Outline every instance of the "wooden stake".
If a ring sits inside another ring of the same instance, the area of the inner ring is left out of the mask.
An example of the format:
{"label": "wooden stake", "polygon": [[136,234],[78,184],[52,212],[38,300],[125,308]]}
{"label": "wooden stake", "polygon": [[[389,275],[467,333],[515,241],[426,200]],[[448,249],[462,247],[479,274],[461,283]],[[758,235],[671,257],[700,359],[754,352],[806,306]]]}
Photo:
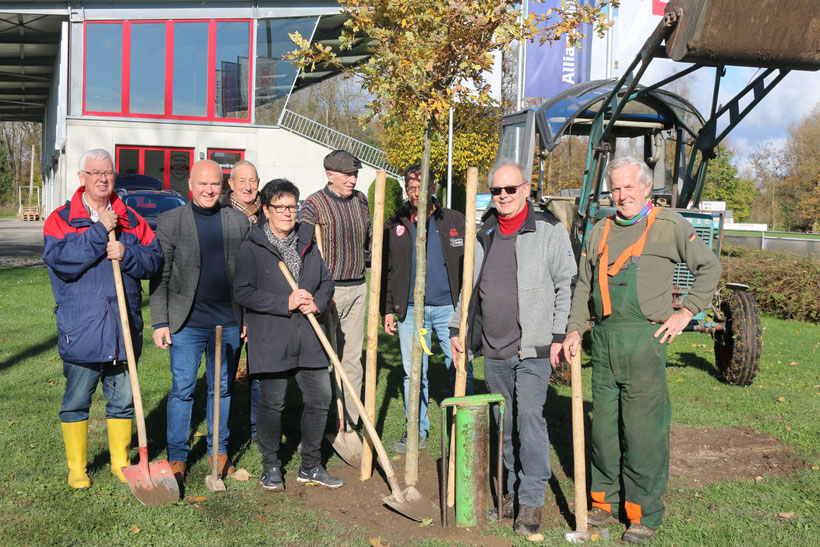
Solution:
{"label": "wooden stake", "polygon": [[[454,397],[465,396],[467,378],[466,363],[466,354],[468,349],[467,338],[467,326],[469,306],[473,290],[474,260],[476,237],[476,198],[478,182],[478,168],[472,167],[468,169],[466,186],[465,237],[465,244],[462,284],[459,332],[459,339],[465,351],[458,354],[458,358],[454,362],[456,369],[456,377],[454,391]],[[448,496],[447,503],[448,507],[453,507],[455,499],[455,489],[454,485],[455,473],[455,418],[453,421],[450,436],[450,453],[448,477]],[[453,406],[453,417],[456,411]]]}
{"label": "wooden stake", "polygon": [[[374,198],[374,216],[372,222],[373,231],[368,309],[365,379],[365,409],[371,421],[375,422],[378,335],[380,318],[379,309],[382,269],[382,262],[386,174],[384,170],[377,171]],[[372,477],[372,466],[373,460],[372,447],[369,437],[365,436],[363,445],[360,472],[360,480],[364,481]]]}

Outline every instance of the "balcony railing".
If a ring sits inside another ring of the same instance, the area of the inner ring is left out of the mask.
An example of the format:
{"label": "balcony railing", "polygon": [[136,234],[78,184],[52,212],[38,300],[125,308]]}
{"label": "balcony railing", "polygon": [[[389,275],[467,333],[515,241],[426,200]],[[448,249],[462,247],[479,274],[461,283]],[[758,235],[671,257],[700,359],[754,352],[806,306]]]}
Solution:
{"label": "balcony railing", "polygon": [[290,131],[329,148],[345,150],[360,159],[362,162],[378,169],[384,169],[388,175],[399,178],[398,170],[387,162],[387,156],[386,152],[351,137],[289,110],[285,110],[280,126]]}

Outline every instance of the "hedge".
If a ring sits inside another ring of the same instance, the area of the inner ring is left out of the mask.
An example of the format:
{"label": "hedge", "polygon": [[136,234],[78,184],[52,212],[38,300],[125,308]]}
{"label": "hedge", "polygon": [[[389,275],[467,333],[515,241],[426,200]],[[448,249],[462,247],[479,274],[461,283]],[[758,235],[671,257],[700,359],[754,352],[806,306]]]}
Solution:
{"label": "hedge", "polygon": [[763,312],[779,318],[816,322],[820,322],[820,257],[813,255],[802,255],[785,251],[754,250],[738,246],[723,246],[721,261],[723,267],[722,282],[740,283],[748,285],[760,308]]}

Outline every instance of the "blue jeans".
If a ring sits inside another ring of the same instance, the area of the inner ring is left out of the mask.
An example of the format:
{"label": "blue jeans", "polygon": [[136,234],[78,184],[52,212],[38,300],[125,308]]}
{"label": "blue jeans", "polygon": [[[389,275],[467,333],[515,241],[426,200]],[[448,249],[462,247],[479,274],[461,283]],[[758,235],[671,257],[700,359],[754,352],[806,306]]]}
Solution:
{"label": "blue jeans", "polygon": [[[167,404],[167,432],[168,460],[185,462],[190,447],[188,442],[191,425],[191,417],[193,405],[193,396],[203,352],[206,356],[206,371],[207,393],[206,418],[209,432],[213,431],[214,364],[215,354],[215,329],[193,328],[184,328],[171,336],[172,343],[169,348],[172,385]],[[224,328],[222,338],[222,358],[220,388],[219,453],[226,453],[229,434],[228,420],[230,412],[231,390],[240,354],[239,326]],[[207,436],[208,455],[212,455],[212,434]]]}
{"label": "blue jeans", "polygon": [[[453,394],[455,378],[455,367],[451,366],[450,335],[448,325],[454,312],[454,308],[451,304],[442,306],[424,306],[424,328],[428,330],[425,339],[428,348],[432,347],[432,331],[434,330],[445,358],[445,365],[451,375],[449,393]],[[405,374],[404,384],[405,418],[407,418],[407,408],[409,400],[409,387],[414,326],[414,307],[411,303],[408,307],[403,321],[398,321],[397,331],[399,336],[402,359]],[[426,436],[429,429],[428,404],[428,356],[423,351],[420,387],[419,418],[419,436]],[[472,361],[466,363],[467,376],[466,395],[472,395],[474,382]]]}
{"label": "blue jeans", "polygon": [[506,405],[504,420],[504,465],[507,473],[506,486],[507,492],[516,494],[521,504],[533,507],[543,506],[547,482],[551,475],[549,459],[549,444],[546,420],[543,415],[551,369],[548,358],[537,358],[521,360],[516,356],[502,360],[485,358],[484,366],[485,378],[490,392],[503,394]]}
{"label": "blue jeans", "polygon": [[77,363],[63,362],[63,374],[66,380],[66,386],[60,413],[61,422],[69,423],[84,421],[88,419],[92,398],[98,382],[102,381],[103,393],[107,401],[106,410],[106,418],[111,419],[126,419],[133,418],[134,412],[132,392],[127,366],[123,360],[115,363],[110,362],[96,363]]}

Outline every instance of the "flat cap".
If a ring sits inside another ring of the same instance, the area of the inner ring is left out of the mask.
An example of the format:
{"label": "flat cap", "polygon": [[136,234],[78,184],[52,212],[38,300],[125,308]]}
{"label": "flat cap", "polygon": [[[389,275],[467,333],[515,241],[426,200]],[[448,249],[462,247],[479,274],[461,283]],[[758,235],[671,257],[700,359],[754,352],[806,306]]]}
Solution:
{"label": "flat cap", "polygon": [[323,162],[325,170],[341,172],[342,173],[351,173],[360,170],[362,166],[361,161],[353,155],[346,151],[342,150],[334,150],[325,157]]}

